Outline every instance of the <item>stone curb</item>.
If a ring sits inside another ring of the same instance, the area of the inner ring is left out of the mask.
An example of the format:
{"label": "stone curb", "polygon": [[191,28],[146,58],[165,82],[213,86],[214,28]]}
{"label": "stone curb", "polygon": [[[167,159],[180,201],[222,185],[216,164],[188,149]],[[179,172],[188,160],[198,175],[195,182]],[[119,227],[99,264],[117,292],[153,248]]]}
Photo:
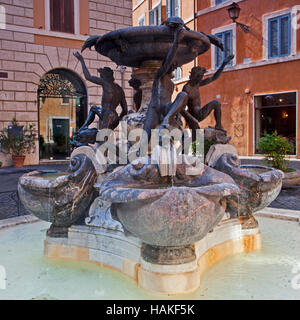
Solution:
{"label": "stone curb", "polygon": [[39,219],[32,215],[27,215],[23,216],[20,216],[6,219],[0,220],[0,230],[6,228],[12,227],[17,225],[31,223],[40,221]]}
{"label": "stone curb", "polygon": [[296,210],[292,210],[275,208],[268,207],[264,209],[255,213],[254,215],[264,217],[277,219],[291,221],[299,222],[300,225],[300,211]]}

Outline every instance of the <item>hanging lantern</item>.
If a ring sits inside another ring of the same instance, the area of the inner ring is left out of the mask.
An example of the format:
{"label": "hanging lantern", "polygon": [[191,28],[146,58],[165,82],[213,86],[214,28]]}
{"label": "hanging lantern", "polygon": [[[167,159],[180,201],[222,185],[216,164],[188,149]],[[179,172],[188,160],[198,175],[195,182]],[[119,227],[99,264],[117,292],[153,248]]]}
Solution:
{"label": "hanging lantern", "polygon": [[229,7],[227,10],[228,10],[229,16],[233,21],[234,23],[235,21],[235,20],[239,18],[240,10],[241,10],[237,3],[233,2]]}

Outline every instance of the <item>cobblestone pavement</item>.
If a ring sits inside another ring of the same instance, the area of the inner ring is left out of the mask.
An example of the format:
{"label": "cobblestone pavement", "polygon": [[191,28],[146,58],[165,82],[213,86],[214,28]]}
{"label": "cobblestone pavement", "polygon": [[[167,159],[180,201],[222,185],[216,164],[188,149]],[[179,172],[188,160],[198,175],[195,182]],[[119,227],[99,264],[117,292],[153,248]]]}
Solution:
{"label": "cobblestone pavement", "polygon": [[300,211],[300,186],[298,187],[293,187],[282,189],[279,195],[270,205],[270,207],[279,208],[283,209],[296,210]]}
{"label": "cobblestone pavement", "polygon": [[[16,169],[12,167],[5,167],[0,169],[0,220],[28,214],[22,204],[19,200],[17,190],[18,178],[25,173],[35,170],[56,170],[65,171],[68,165],[66,164],[46,164],[48,165],[28,166],[20,169]],[[270,207],[294,210],[300,210],[300,186],[298,187],[294,187],[283,189],[277,199],[270,204]],[[242,159],[242,164],[258,164],[263,165],[264,163],[260,160]],[[300,169],[300,161],[291,161],[290,166],[291,168]]]}
{"label": "cobblestone pavement", "polygon": [[6,192],[0,193],[0,220],[5,219],[11,218],[16,216],[20,216],[28,214],[28,213],[22,204],[19,200],[18,194],[15,190],[10,192]]}

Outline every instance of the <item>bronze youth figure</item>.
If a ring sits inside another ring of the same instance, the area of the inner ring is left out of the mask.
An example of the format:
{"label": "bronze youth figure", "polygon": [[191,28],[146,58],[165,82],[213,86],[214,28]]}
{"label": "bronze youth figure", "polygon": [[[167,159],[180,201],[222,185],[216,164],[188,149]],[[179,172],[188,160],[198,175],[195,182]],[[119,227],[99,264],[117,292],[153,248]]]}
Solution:
{"label": "bronze youth figure", "polygon": [[[128,110],[124,92],[122,88],[118,84],[114,82],[113,70],[107,67],[102,68],[98,69],[99,74],[100,72],[100,77],[92,76],[88,70],[83,57],[78,51],[73,54],[81,63],[83,72],[86,79],[91,82],[103,86],[103,94],[102,99],[101,106],[92,106],[89,114],[87,119],[83,125],[79,130],[79,132],[86,130],[90,124],[94,121],[96,114],[102,121],[102,128],[115,129],[118,125],[123,116],[127,114]],[[122,111],[119,118],[116,109],[120,104],[122,108]]]}

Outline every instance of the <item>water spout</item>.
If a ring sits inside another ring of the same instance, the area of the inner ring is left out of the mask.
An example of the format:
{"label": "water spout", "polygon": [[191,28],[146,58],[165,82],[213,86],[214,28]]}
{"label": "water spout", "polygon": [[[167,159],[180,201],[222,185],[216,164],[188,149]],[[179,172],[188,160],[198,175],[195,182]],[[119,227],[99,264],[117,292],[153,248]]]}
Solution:
{"label": "water spout", "polygon": [[154,149],[152,153],[152,161],[154,161],[157,165],[159,169],[159,172],[162,177],[167,176],[176,176],[177,156],[176,150],[174,146],[171,144],[167,145],[169,146],[163,146],[157,145]]}

